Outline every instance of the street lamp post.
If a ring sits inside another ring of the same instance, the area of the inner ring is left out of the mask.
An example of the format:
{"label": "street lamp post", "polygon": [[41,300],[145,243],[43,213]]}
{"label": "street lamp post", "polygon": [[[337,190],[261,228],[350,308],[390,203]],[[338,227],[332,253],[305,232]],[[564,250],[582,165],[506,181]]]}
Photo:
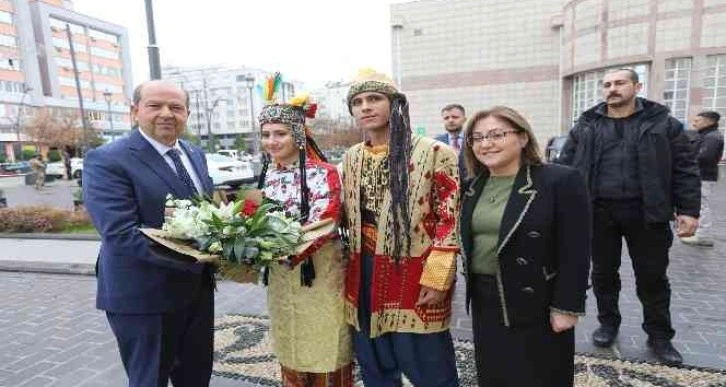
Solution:
{"label": "street lamp post", "polygon": [[156,43],[156,38],[154,21],[152,0],[145,0],[145,4],[147,23],[147,27],[149,38],[148,52],[150,72],[150,77],[152,80],[157,79],[161,79],[161,72],[159,48]]}
{"label": "street lamp post", "polygon": [[208,148],[211,153],[215,152],[214,145],[215,141],[214,140],[214,135],[212,131],[212,126],[211,122],[212,120],[212,116],[214,111],[221,101],[227,101],[219,96],[213,102],[211,106],[206,107],[206,113],[208,136]]}
{"label": "street lamp post", "polygon": [[112,143],[115,139],[115,135],[112,117],[111,106],[112,93],[108,90],[104,91],[103,95],[107,103],[108,111],[107,110],[110,131],[111,135],[111,141]]}
{"label": "street lamp post", "polygon": [[29,92],[34,90],[26,85],[28,84],[22,83],[23,95],[18,106],[16,117],[15,128],[16,129],[17,141],[19,145],[19,154],[15,156],[15,161],[19,158],[22,160],[22,154],[23,144],[21,134],[21,118],[24,113],[25,100]]}
{"label": "street lamp post", "polygon": [[251,134],[253,146],[253,151],[255,155],[259,154],[260,149],[259,144],[258,134],[255,130],[255,118],[254,111],[253,90],[255,83],[255,77],[248,73],[245,77],[246,88],[247,87],[249,91],[250,120]]}

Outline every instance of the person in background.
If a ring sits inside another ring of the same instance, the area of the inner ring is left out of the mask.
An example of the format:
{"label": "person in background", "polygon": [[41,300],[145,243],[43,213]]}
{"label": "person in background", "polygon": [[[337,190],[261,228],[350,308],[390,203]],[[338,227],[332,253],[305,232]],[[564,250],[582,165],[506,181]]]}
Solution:
{"label": "person in background", "polygon": [[458,161],[460,181],[465,181],[467,176],[463,156],[461,150],[464,145],[463,127],[466,120],[465,108],[459,104],[450,104],[441,109],[442,118],[446,132],[436,137],[436,139],[448,145],[454,149],[460,157]]}
{"label": "person in background", "polygon": [[622,251],[622,239],[626,241],[636,280],[636,291],[643,307],[644,320],[642,327],[648,336],[647,344],[660,361],[670,364],[682,363],[682,357],[671,342],[675,334],[670,317],[671,292],[667,271],[673,236],[669,222],[675,218],[678,237],[691,236],[696,232],[700,207],[700,179],[693,149],[680,121],[671,116],[668,107],[637,96],[642,87],[637,73],[631,69],[623,68],[607,72],[602,83],[603,102],[584,112],[569,133],[558,162],[575,167],[586,177],[593,204],[592,286],[597,302],[599,326],[592,334],[593,343],[600,347],[609,347],[614,343],[622,320],[618,304],[621,285],[619,273]]}
{"label": "person in background", "polygon": [[681,242],[691,246],[712,247],[714,243],[712,232],[712,217],[710,205],[711,195],[719,177],[718,165],[724,151],[724,138],[719,129],[720,113],[713,111],[705,111],[700,113],[693,119],[692,126],[694,130],[689,133],[696,149],[698,149],[698,161],[701,179],[701,206],[699,222],[699,226],[694,236],[680,238]]}
{"label": "person in background", "polygon": [[71,155],[67,148],[64,148],[62,155],[63,163],[66,174],[67,181],[72,179],[72,170],[71,159]]}
{"label": "person in background", "polygon": [[591,231],[590,202],[585,180],[576,169],[564,166],[542,163],[539,147],[530,125],[520,113],[508,107],[498,106],[475,113],[466,126],[464,155],[471,179],[463,191],[460,227],[465,260],[467,287],[466,305],[471,307],[475,354],[479,387],[560,387],[573,386],[574,376],[575,325],[585,312],[585,297],[588,279]]}
{"label": "person in background", "polygon": [[45,172],[46,164],[43,159],[41,154],[37,153],[29,160],[29,165],[34,174],[34,185],[36,190],[40,190],[44,186],[45,182]]}

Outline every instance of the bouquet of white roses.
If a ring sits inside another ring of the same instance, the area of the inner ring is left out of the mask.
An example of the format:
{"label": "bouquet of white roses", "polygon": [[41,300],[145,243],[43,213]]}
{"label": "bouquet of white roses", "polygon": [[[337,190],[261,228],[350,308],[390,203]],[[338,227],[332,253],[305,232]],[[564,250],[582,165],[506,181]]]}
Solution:
{"label": "bouquet of white roses", "polygon": [[245,199],[217,205],[207,200],[179,200],[167,195],[166,207],[173,209],[171,216],[167,216],[162,227],[163,237],[183,241],[199,252],[218,258],[220,266],[220,273],[224,276],[239,279],[245,277],[241,282],[247,282],[264,268],[280,258],[295,254],[296,247],[301,243],[302,226],[296,219],[286,215],[279,204],[268,199]]}

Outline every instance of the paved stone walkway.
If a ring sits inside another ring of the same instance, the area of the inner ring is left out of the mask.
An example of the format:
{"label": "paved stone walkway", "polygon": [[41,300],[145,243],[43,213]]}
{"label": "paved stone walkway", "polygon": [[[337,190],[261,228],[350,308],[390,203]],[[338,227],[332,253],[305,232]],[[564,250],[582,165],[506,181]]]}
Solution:
{"label": "paved stone walkway", "polygon": [[38,191],[32,185],[25,185],[16,187],[4,188],[6,198],[8,207],[36,205],[48,206],[71,210],[74,208],[73,197],[74,192],[81,188],[77,184],[76,180],[56,180],[48,183]]}
{"label": "paved stone walkway", "polygon": [[[95,280],[92,276],[0,272],[0,387],[21,386],[117,386],[125,385],[125,378],[114,340],[103,314],[94,308]],[[676,240],[673,246],[669,273],[673,290],[672,315],[677,334],[674,343],[683,354],[686,364],[726,369],[726,182],[718,185],[714,196],[716,248],[710,249],[689,247]],[[640,305],[635,295],[632,271],[626,251],[623,258],[621,307],[624,319],[619,339],[612,349],[602,350],[590,344],[590,333],[596,326],[594,298],[590,293],[588,300],[588,315],[577,328],[577,350],[583,352],[606,352],[619,357],[654,360],[644,345],[646,337],[640,328],[642,316]],[[222,282],[216,295],[216,315],[232,313],[266,314],[265,289],[256,286]],[[452,333],[459,338],[471,338],[471,321],[463,310],[463,282],[458,282]],[[30,247],[12,239],[0,239],[0,258],[7,260],[27,254]],[[47,248],[38,247],[47,261],[59,256],[73,255],[73,250],[61,241],[45,241]],[[96,252],[90,245],[79,245],[77,256],[86,257],[86,264],[92,263]],[[215,377],[212,386],[251,386],[246,383]]]}

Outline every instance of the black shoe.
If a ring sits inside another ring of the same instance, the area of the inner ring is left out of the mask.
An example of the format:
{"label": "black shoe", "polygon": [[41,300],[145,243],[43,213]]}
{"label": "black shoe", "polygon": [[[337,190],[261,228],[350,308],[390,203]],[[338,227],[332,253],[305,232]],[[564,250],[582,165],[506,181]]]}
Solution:
{"label": "black shoe", "polygon": [[602,325],[592,333],[592,338],[594,345],[604,348],[609,347],[612,345],[618,333],[618,329],[610,326]]}
{"label": "black shoe", "polygon": [[669,365],[677,365],[682,363],[683,361],[681,354],[678,351],[672,344],[670,340],[664,339],[654,339],[648,338],[647,344],[651,349],[658,359],[662,362]]}

